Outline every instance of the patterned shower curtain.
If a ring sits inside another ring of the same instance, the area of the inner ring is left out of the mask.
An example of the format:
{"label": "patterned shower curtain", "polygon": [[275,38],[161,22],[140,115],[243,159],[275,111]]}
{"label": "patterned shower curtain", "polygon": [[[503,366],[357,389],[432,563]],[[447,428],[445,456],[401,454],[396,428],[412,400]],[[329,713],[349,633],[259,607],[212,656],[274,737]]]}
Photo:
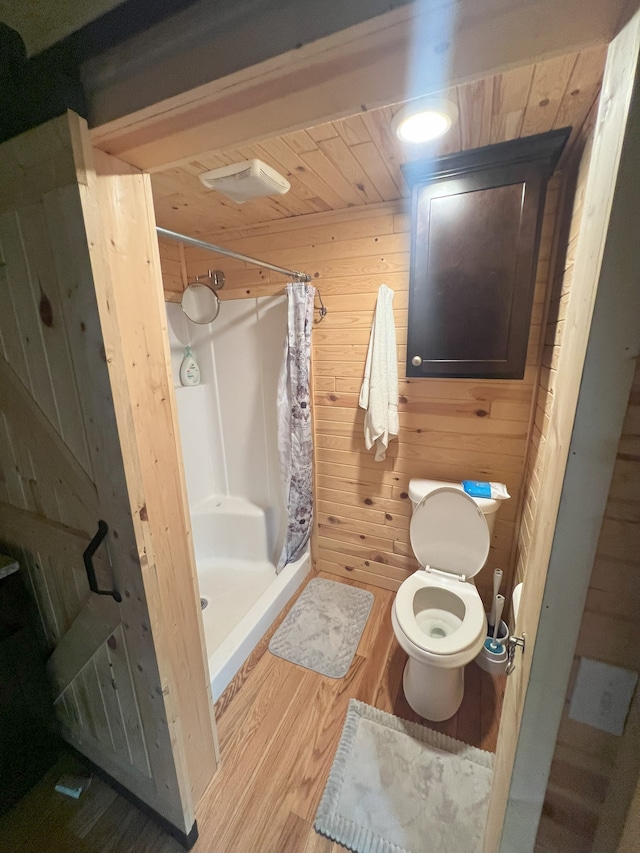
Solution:
{"label": "patterned shower curtain", "polygon": [[281,476],[286,507],[288,515],[286,537],[276,571],[280,572],[284,566],[299,558],[310,536],[313,513],[312,483],[313,446],[310,401],[310,380],[309,373],[315,290],[313,286],[301,283],[289,283],[286,287],[288,302],[288,331],[284,346],[284,356],[278,384],[278,440]]}

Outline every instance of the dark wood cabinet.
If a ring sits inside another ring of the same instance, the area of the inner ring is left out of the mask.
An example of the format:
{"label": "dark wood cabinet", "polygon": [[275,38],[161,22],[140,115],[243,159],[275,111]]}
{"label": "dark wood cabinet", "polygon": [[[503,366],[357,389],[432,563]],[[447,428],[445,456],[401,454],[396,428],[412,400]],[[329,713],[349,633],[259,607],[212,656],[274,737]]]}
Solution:
{"label": "dark wood cabinet", "polygon": [[402,171],[412,188],[412,244],[408,328],[407,377],[523,378],[524,373],[546,185],[571,130],[565,129],[405,166]]}

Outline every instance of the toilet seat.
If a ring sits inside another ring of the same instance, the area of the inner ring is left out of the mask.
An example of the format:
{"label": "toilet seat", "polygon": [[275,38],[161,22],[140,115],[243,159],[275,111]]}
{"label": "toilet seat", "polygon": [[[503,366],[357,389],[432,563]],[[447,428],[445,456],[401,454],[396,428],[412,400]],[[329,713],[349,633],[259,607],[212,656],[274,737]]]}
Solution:
{"label": "toilet seat", "polygon": [[[460,654],[476,644],[479,638],[484,638],[486,631],[486,621],[483,603],[474,585],[454,577],[448,578],[440,574],[436,575],[420,569],[402,583],[396,595],[394,606],[395,616],[399,627],[408,641],[420,651],[439,657]],[[439,596],[439,591],[445,591],[445,597],[450,596],[455,597],[461,604],[462,615],[460,625],[446,637],[430,637],[420,628],[414,606],[415,597],[421,589],[437,591],[432,598]]]}
{"label": "toilet seat", "polygon": [[423,498],[413,512],[410,524],[410,540],[413,551],[422,567],[431,567],[464,579],[475,576],[485,564],[489,552],[490,538],[488,524],[476,501],[464,492],[451,487],[442,487],[433,490]]}

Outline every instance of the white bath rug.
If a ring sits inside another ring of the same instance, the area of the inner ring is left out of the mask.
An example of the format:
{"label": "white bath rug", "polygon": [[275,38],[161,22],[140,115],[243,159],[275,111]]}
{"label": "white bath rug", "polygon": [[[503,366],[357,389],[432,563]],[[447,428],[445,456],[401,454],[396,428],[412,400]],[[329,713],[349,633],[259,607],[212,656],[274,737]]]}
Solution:
{"label": "white bath rug", "polygon": [[373,593],[349,585],[320,578],[312,578],[270,641],[268,650],[275,655],[329,677],[340,678],[347,673],[354,656],[374,600]]}
{"label": "white bath rug", "polygon": [[481,853],[493,766],[493,754],[476,748],[417,724],[408,722],[352,699],[332,768],[315,819],[315,830],[357,853]]}

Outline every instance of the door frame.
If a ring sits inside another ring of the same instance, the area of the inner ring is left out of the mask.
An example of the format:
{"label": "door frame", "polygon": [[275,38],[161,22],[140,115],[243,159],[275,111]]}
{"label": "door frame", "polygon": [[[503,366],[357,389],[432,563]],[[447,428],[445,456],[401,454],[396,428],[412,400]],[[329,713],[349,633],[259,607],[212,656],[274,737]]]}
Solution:
{"label": "door frame", "polygon": [[[549,519],[551,532],[555,529],[536,648],[532,660],[529,688],[510,786],[494,816],[494,834],[487,849],[513,852],[532,850],[545,791],[592,564],[629,391],[637,345],[631,320],[639,317],[640,304],[603,286],[617,276],[617,264],[628,271],[628,256],[635,250],[625,227],[639,220],[626,213],[639,203],[632,193],[633,182],[627,178],[627,187],[618,184],[611,213],[593,225],[592,236],[601,252],[598,295],[563,487],[556,521]],[[414,6],[405,6],[356,26],[160,102],[96,126],[90,131],[94,146],[150,173],[192,158],[217,138],[219,146],[241,144],[358,112],[364,99],[369,107],[404,98],[411,30],[416,24]],[[486,51],[466,51],[464,59],[456,53],[450,66],[451,85],[511,66],[613,38],[622,29],[623,17],[611,30],[603,20],[591,30],[590,41],[584,29],[576,35],[574,18],[555,17],[551,35],[543,27],[550,19],[544,0],[535,3],[534,20],[540,12],[540,28],[521,10],[504,24],[518,39],[488,38],[496,26],[493,13],[467,20],[463,7],[453,37],[473,38],[475,46],[487,44]],[[601,325],[611,321],[607,313],[624,323],[624,332],[613,335],[617,347],[604,358],[598,348],[605,345]],[[383,93],[373,69],[384,43],[391,39],[392,54],[385,68]],[[587,396],[597,390],[609,401],[597,418]],[[629,169],[631,146],[626,140],[619,178]],[[562,595],[562,620],[550,602]],[[506,60],[501,48],[506,43],[517,45]],[[579,562],[574,540],[576,528],[581,530]],[[564,637],[560,655],[558,645],[548,637]],[[101,68],[105,72],[111,60],[108,56]],[[606,457],[601,453],[600,443],[605,441]],[[630,25],[639,28],[638,14]],[[619,129],[621,144],[625,121]]]}
{"label": "door frame", "polygon": [[[150,623],[161,678],[164,703],[174,742],[174,757],[187,800],[194,812],[220,761],[208,663],[201,612],[195,558],[179,432],[152,194],[149,176],[134,167],[91,147],[85,123],[80,121],[80,143],[85,145],[94,215],[92,237],[96,259],[94,279],[98,295],[113,396],[127,478],[127,484],[137,530]],[[177,632],[167,628],[178,625],[182,628]]]}
{"label": "door frame", "polygon": [[[544,585],[539,621],[514,753],[507,726],[500,726],[485,848],[488,853],[528,853],[533,850],[563,709],[619,442],[640,349],[640,289],[636,272],[640,267],[640,247],[636,238],[640,201],[635,171],[640,160],[640,11],[610,44],[586,188],[573,278],[581,284],[574,313],[567,316],[555,388],[556,401],[551,417],[537,503],[543,508],[535,519],[528,572],[539,572]],[[510,694],[508,683],[503,710],[518,715],[519,699]],[[560,476],[545,476],[556,471]]]}

